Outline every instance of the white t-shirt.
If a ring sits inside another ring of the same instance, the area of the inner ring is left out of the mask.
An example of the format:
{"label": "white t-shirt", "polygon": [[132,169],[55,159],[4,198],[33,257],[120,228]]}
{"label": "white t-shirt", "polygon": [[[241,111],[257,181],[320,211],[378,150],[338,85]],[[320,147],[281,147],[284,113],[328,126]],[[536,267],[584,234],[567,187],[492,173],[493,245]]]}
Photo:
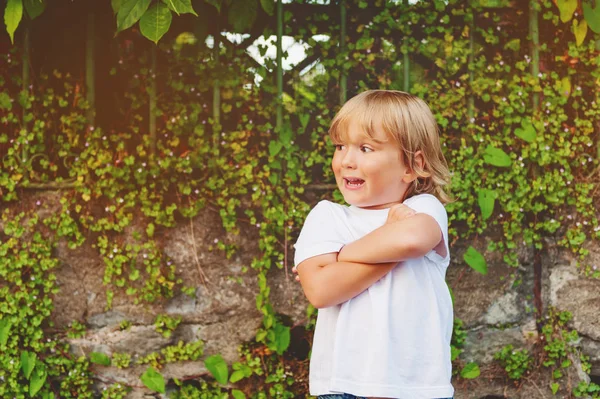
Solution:
{"label": "white t-shirt", "polygon": [[[453,314],[451,298],[444,278],[449,262],[449,255],[447,231],[447,215],[443,205],[436,197],[423,193],[408,199],[403,203],[418,212],[430,215],[437,221],[443,234],[447,256],[443,257],[433,250],[423,257],[400,262],[393,270],[362,293],[342,304],[318,310],[317,322],[313,342],[309,376],[310,394],[314,396],[337,393],[349,393],[357,396],[408,399],[452,398],[450,343],[453,325]],[[368,210],[352,206],[345,206],[322,200],[309,213],[295,247],[295,265],[315,256],[339,251],[342,246],[358,239],[385,223],[389,210]]]}

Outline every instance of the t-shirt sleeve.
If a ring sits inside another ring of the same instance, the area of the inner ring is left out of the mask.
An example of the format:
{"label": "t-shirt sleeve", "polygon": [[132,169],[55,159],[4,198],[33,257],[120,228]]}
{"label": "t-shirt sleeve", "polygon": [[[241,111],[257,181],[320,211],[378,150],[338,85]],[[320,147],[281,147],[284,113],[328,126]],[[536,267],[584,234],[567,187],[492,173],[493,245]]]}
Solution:
{"label": "t-shirt sleeve", "polygon": [[341,233],[336,227],[338,223],[336,222],[334,213],[332,208],[332,204],[327,201],[321,201],[311,210],[306,219],[297,241],[294,246],[295,250],[294,262],[296,266],[305,260],[315,256],[330,253],[339,252],[345,242]]}
{"label": "t-shirt sleeve", "polygon": [[448,231],[448,220],[447,213],[443,205],[435,196],[427,194],[422,194],[408,199],[403,203],[416,211],[414,212],[427,214],[435,219],[440,227],[443,237],[446,250],[446,255],[444,258],[434,250],[430,251],[428,254],[424,255],[433,261],[438,262],[449,263]]}

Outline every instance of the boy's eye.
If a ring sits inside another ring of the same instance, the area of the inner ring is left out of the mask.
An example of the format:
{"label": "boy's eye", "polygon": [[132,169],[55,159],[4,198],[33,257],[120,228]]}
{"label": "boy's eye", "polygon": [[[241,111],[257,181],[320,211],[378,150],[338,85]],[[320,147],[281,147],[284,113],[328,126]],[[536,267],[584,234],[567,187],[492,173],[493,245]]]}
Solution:
{"label": "boy's eye", "polygon": [[361,151],[367,153],[375,151],[372,148],[365,146],[361,146]]}
{"label": "boy's eye", "polygon": [[343,150],[345,146],[342,144],[335,144],[334,146],[337,151],[339,151]]}

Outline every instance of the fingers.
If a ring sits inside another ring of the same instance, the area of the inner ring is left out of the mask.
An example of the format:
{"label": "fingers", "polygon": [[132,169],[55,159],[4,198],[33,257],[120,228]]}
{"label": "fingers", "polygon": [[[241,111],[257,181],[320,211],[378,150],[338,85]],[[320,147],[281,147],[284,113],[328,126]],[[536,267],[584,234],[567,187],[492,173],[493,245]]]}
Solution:
{"label": "fingers", "polygon": [[295,265],[293,268],[292,266],[292,271],[295,275],[296,273],[295,280],[295,281],[299,282],[300,280],[300,278],[298,274],[297,268]]}
{"label": "fingers", "polygon": [[407,218],[412,216],[417,213],[411,208],[403,204],[398,204],[391,207],[389,211],[388,216],[386,223],[396,222]]}

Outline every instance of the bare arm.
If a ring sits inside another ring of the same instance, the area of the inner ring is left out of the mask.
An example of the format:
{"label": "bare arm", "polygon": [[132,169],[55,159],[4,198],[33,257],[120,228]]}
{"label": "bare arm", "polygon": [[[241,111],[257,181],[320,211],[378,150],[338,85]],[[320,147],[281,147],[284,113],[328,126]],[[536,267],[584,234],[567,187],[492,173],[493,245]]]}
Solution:
{"label": "bare arm", "polygon": [[297,270],[304,293],[311,304],[317,308],[322,308],[336,305],[344,302],[361,293],[384,276],[396,266],[397,262],[381,263],[376,265],[354,262],[336,262],[336,253],[329,253],[309,258],[298,265]]}
{"label": "bare arm", "polygon": [[385,224],[359,239],[343,247],[338,256],[338,262],[358,262],[374,264],[376,263],[395,262],[423,256],[435,248],[443,257],[446,251],[444,246],[442,233],[438,224],[432,216],[422,213],[418,213],[411,217]]}

